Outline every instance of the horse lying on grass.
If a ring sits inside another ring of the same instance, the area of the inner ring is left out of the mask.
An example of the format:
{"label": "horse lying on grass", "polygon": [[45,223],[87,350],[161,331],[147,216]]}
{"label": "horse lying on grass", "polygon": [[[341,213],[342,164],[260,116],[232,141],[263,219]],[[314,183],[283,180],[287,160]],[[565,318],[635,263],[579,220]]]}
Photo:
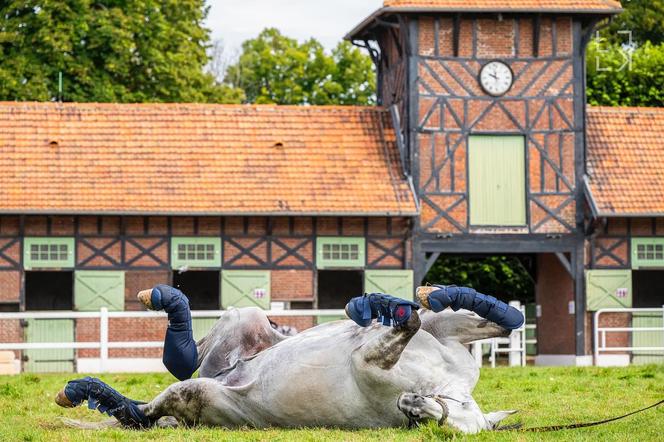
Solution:
{"label": "horse lying on grass", "polygon": [[[519,311],[496,299],[465,288],[438,286],[417,288],[417,297],[422,305],[381,294],[374,294],[352,299],[345,308],[350,319],[323,324],[291,337],[285,337],[272,328],[264,312],[257,308],[232,309],[223,314],[206,337],[197,343],[193,341],[188,300],[178,289],[161,285],[138,294],[142,302],[152,309],[165,309],[169,316],[164,353],[164,365],[182,381],[172,385],[147,404],[132,401],[97,379],[87,378],[71,381],[57,395],[56,402],[63,407],[74,407],[87,400],[90,407],[111,415],[127,428],[148,428],[175,419],[179,424],[230,427],[332,427],[350,429],[396,427],[432,420],[468,433],[495,429],[500,421],[515,411],[502,411],[484,414],[471,395],[479,377],[479,369],[464,344],[481,339],[510,335],[510,330],[521,326],[524,319]],[[200,378],[188,379],[198,368]]]}

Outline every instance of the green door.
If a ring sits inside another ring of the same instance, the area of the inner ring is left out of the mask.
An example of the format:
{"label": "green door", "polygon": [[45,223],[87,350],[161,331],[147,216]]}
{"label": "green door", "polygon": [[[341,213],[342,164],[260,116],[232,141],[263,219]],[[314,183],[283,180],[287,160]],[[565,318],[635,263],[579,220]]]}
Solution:
{"label": "green door", "polygon": [[367,293],[385,293],[397,297],[410,300],[414,299],[413,274],[413,270],[365,270],[365,287],[364,291]]}
{"label": "green door", "polygon": [[472,226],[526,226],[525,143],[523,136],[470,136],[469,141],[468,161],[469,165],[469,188],[470,222]]}
{"label": "green door", "polygon": [[194,338],[197,342],[198,341],[207,335],[217,321],[217,318],[192,318],[192,326]]}
{"label": "green door", "polygon": [[588,311],[595,311],[604,308],[630,308],[632,305],[632,285],[631,270],[588,270],[586,273],[586,302]]}
{"label": "green door", "polygon": [[[74,372],[74,349],[46,349],[42,350],[25,350],[24,354],[27,358],[24,364],[24,371],[34,373],[60,372],[65,373],[69,373]],[[74,342],[74,321],[70,319],[31,319],[26,321],[26,326],[24,330],[26,343],[32,343],[55,342]]]}
{"label": "green door", "polygon": [[[632,345],[646,347],[664,347],[664,332],[660,331],[645,331],[641,332],[632,332]],[[663,327],[663,318],[661,312],[655,312],[647,313],[634,313],[632,317],[632,327]],[[633,351],[632,363],[637,364],[664,363],[664,352]]]}
{"label": "green door", "polygon": [[270,272],[261,270],[224,270],[222,273],[221,296],[221,303],[223,310],[232,307],[245,307],[256,306],[266,310],[270,308]]}
{"label": "green door", "polygon": [[76,310],[81,311],[97,311],[102,307],[106,307],[110,310],[116,311],[120,311],[124,310],[124,291],[125,287],[124,272],[120,271],[75,271],[74,296],[74,305]]}

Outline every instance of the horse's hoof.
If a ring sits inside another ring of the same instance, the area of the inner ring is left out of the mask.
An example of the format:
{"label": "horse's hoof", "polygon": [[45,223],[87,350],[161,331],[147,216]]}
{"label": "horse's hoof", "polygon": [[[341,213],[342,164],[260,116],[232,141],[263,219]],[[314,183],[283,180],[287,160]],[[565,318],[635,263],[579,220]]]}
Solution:
{"label": "horse's hoof", "polygon": [[146,290],[140,291],[137,296],[138,300],[149,309],[152,310],[153,308],[151,298],[152,293],[152,289],[148,289]]}
{"label": "horse's hoof", "polygon": [[416,290],[416,296],[421,305],[425,308],[431,310],[431,308],[428,300],[428,296],[434,291],[440,288],[433,286],[419,286]]}
{"label": "horse's hoof", "polygon": [[65,390],[63,387],[57,394],[55,398],[55,403],[60,406],[66,408],[72,408],[76,406],[66,397]]}

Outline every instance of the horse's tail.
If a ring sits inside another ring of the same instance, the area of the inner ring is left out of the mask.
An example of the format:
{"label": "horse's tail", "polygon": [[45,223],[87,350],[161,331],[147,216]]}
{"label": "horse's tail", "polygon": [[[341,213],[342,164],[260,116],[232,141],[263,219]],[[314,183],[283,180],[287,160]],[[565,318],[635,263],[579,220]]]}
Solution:
{"label": "horse's tail", "polygon": [[[124,428],[120,422],[115,419],[111,419],[99,422],[88,422],[65,418],[61,418],[64,425],[71,428],[87,430],[100,430],[110,428]],[[174,428],[178,426],[178,423],[176,419],[170,416],[166,416],[159,419],[155,425],[155,427],[162,428]]]}

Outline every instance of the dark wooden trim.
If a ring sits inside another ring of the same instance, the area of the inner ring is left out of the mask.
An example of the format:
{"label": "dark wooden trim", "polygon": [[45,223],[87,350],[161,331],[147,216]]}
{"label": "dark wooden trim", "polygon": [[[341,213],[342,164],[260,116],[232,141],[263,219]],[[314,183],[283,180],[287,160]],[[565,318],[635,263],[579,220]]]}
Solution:
{"label": "dark wooden trim", "polygon": [[542,15],[538,14],[533,17],[533,54],[536,59],[539,55],[539,51],[541,30],[541,16]]}
{"label": "dark wooden trim", "polygon": [[459,57],[460,35],[460,14],[455,14],[453,17],[453,51],[454,57]]}

